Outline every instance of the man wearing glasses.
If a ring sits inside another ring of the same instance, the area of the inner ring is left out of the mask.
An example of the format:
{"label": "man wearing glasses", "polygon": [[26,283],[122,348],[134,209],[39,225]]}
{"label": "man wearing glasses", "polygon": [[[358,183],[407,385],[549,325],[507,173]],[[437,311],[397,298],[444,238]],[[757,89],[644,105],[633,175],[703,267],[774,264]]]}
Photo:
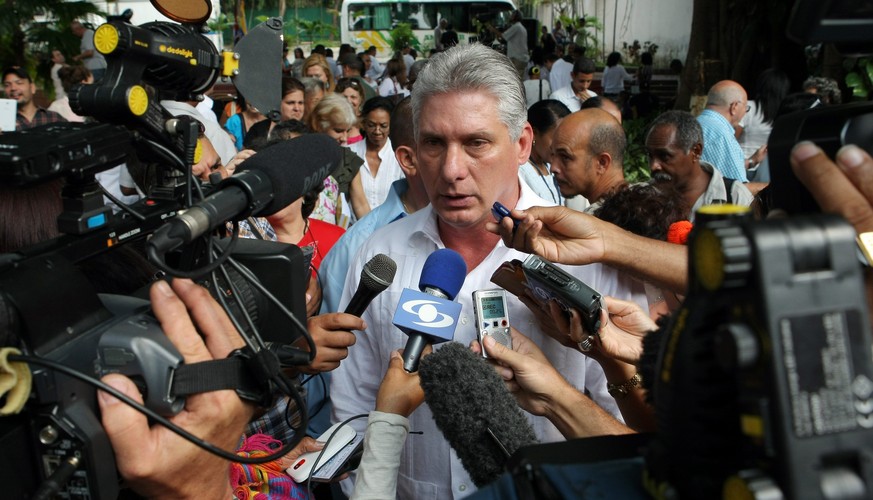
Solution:
{"label": "man wearing glasses", "polygon": [[713,85],[709,91],[705,110],[697,118],[703,131],[704,145],[701,160],[709,163],[719,170],[726,178],[736,180],[744,183],[748,182],[746,173],[747,163],[735,134],[735,129],[748,111],[748,103],[746,91],[736,81],[724,80]]}

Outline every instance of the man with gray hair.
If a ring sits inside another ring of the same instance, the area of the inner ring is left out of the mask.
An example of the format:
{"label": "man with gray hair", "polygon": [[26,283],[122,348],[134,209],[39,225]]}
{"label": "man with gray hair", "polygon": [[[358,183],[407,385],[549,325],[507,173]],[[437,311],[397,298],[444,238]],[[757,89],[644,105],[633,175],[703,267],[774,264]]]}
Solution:
{"label": "man with gray hair", "polygon": [[735,129],[739,124],[748,110],[747,94],[743,87],[734,81],[724,80],[713,85],[708,93],[706,108],[697,118],[702,128],[705,146],[702,159],[715,167],[727,178],[737,180],[741,182],[747,182],[746,170],[748,163],[736,138]]}
{"label": "man with gray hair", "polygon": [[[472,291],[492,287],[490,276],[505,260],[524,259],[527,255],[502,245],[499,236],[485,229],[494,219],[490,210],[495,201],[516,209],[555,205],[537,196],[518,176],[519,166],[528,160],[534,134],[527,118],[523,85],[508,57],[479,44],[460,45],[435,55],[420,73],[411,97],[418,169],[431,205],[376,231],[360,249],[347,274],[340,310],[346,306],[355,292],[364,264],[379,252],[390,256],[398,264],[395,279],[389,288],[376,297],[362,316],[368,326],[332,377],[331,392],[334,422],[373,410],[381,378],[389,366],[391,352],[406,345],[407,336],[391,324],[403,288],[417,289],[421,269],[430,253],[445,246],[458,252],[466,264],[467,276],[456,300],[463,306],[454,340],[466,344],[478,338],[472,313]],[[458,498],[471,494],[476,488],[438,429],[426,404],[410,415],[409,427],[423,433],[406,441],[399,461],[398,498]],[[618,406],[606,389],[607,378],[598,364],[578,351],[554,340],[540,327],[533,313],[520,301],[509,295],[508,308],[512,323],[523,330],[571,383],[590,394],[576,408],[588,416],[582,435],[626,433],[628,429],[618,419]],[[566,269],[602,293],[645,303],[642,289],[613,269],[594,264]],[[545,418],[530,416],[530,421],[540,441],[563,440],[562,432]],[[355,420],[352,425],[361,432],[367,423]]]}
{"label": "man with gray hair", "polygon": [[705,150],[703,130],[697,120],[688,112],[672,110],[664,113],[654,120],[646,137],[646,149],[653,178],[673,181],[682,192],[687,206],[691,207],[688,219],[693,219],[694,212],[703,205],[729,203],[740,205],[749,205],[753,198],[748,189],[740,182],[725,178],[714,166],[701,158]]}

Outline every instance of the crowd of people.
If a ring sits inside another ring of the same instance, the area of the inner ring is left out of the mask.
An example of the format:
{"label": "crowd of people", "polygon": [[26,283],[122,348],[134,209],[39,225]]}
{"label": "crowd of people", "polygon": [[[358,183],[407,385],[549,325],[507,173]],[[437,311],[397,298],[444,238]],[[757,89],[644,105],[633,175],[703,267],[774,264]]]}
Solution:
{"label": "crowd of people", "polygon": [[[168,113],[190,115],[203,124],[204,154],[193,173],[205,181],[216,171],[226,178],[261,148],[305,134],[327,134],[343,147],[343,158],[316,188],[269,217],[241,221],[240,235],[312,248],[312,271],[307,288],[307,327],[318,350],[315,359],[294,375],[305,376],[311,436],[319,436],[330,424],[368,413],[369,419],[349,424],[366,437],[360,470],[343,481],[343,492],[353,498],[452,498],[470,495],[477,489],[436,426],[415,375],[404,372],[398,351],[407,337],[391,323],[402,290],[417,287],[424,260],[437,249],[450,248],[461,255],[468,273],[457,299],[463,309],[454,340],[486,352],[542,442],[655,430],[655,419],[640,382],[639,366],[643,339],[659,317],[677,309],[688,284],[688,251],[667,236],[678,222],[694,223],[696,209],[711,204],[753,205],[768,188],[767,138],[776,116],[839,102],[839,95],[822,79],[810,79],[802,92],[791,94],[791,81],[777,68],[760,74],[752,100],[739,82],[721,81],[709,88],[706,108],[698,117],[680,109],[659,112],[643,139],[653,180],[638,185],[626,182],[623,165],[628,140],[621,121],[628,116],[618,97],[631,79],[643,85],[651,79],[651,56],[632,77],[616,52],[606,59],[599,96],[591,90],[598,66],[581,51],[585,35],[543,27],[539,51],[530,51],[519,12],[505,30],[491,29],[506,42],[506,55],[479,44],[457,45],[447,18],[439,22],[437,51],[423,60],[409,46],[383,64],[375,58],[375,46],[359,53],[345,44],[334,59],[332,50],[318,45],[307,58],[299,47],[283,64],[281,118],[273,123],[241,97],[232,103],[162,101]],[[185,498],[251,498],[266,491],[268,481],[231,481],[226,463],[199,450],[101,391],[99,400],[104,427],[114,446],[120,473],[128,485],[143,495]],[[490,341],[480,344],[474,327],[472,291],[493,287],[490,276],[503,262],[526,257],[531,252],[557,264],[607,297],[601,331],[586,332],[576,310],[566,314],[554,303],[537,301],[530,290],[508,300],[513,348]],[[243,343],[224,312],[206,291],[182,279],[152,284],[151,302],[162,327],[188,362],[221,358]],[[846,216],[859,233],[873,231],[873,159],[856,146],[845,146],[833,160],[809,142],[793,149],[790,165],[825,210]],[[281,399],[261,416],[229,390],[191,396],[184,411],[172,419],[194,433],[230,450],[258,433],[284,441],[293,430],[282,418],[292,401]],[[101,72],[90,31],[77,22],[72,28],[82,39],[82,51],[73,58],[85,65],[66,66],[63,53],[53,54],[59,81],[50,110],[36,106],[34,79],[22,68],[3,69],[4,94],[18,103],[17,131],[61,120],[88,120],[73,114],[64,94],[75,85],[99,82]],[[386,254],[398,264],[394,282],[374,299],[360,318],[342,312],[358,288],[363,266],[376,254]],[[133,164],[102,180],[108,189],[136,198],[149,190]],[[138,388],[125,376],[109,375],[105,383],[140,401]],[[490,207],[499,200],[519,223],[495,220]],[[290,452],[282,464],[320,446],[307,439]],[[19,241],[0,250],[13,251],[25,244]]]}

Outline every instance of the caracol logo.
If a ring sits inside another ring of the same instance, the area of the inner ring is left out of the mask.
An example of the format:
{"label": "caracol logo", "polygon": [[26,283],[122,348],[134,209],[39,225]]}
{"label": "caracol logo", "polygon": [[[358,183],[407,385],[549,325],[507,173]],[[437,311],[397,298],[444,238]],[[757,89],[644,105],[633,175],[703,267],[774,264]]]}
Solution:
{"label": "caracol logo", "polygon": [[414,324],[424,327],[431,328],[445,328],[453,325],[454,319],[450,316],[437,310],[437,306],[441,303],[431,300],[410,300],[401,305],[402,310],[418,317],[422,321],[413,321]]}

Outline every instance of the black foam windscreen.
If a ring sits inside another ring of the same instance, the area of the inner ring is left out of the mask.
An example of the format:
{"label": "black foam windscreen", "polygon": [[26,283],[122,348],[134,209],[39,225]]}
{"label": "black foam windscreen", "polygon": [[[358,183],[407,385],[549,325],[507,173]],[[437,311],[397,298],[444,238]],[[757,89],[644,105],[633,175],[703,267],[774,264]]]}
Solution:
{"label": "black foam windscreen", "polygon": [[[533,429],[512,395],[508,392],[502,380],[491,365],[460,343],[449,342],[432,354],[422,359],[419,371],[422,389],[437,426],[449,442],[478,488],[495,481],[504,471],[508,457],[521,447],[537,442]],[[505,453],[490,434],[489,429],[505,449]]]}
{"label": "black foam windscreen", "polygon": [[273,199],[262,208],[256,215],[266,216],[277,212],[322,183],[341,160],[342,154],[341,148],[335,140],[324,134],[307,134],[296,138],[274,144],[263,149],[240,165],[238,172],[251,171],[261,171],[270,179],[272,185]]}

